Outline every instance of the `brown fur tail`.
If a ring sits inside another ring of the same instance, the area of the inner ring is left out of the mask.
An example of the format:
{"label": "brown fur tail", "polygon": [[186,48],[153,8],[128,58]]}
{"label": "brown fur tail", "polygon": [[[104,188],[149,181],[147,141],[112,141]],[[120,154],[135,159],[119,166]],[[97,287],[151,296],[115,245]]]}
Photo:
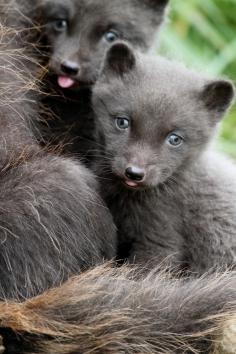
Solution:
{"label": "brown fur tail", "polygon": [[3,338],[3,344],[8,354],[18,353],[61,354],[83,353],[110,354],[125,353],[129,354],[182,353],[203,353],[226,354],[236,353],[235,335],[236,315],[236,273],[232,272],[221,275],[207,276],[197,280],[174,280],[160,272],[153,273],[140,280],[135,280],[134,271],[124,267],[117,269],[105,265],[84,273],[71,279],[59,288],[52,289],[37,297],[22,303],[11,303],[3,302],[0,306],[0,333]]}

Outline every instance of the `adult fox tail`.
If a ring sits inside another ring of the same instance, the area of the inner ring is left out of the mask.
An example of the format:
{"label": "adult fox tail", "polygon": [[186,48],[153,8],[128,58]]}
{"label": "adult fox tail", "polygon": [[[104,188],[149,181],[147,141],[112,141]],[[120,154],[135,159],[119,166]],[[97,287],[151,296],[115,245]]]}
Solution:
{"label": "adult fox tail", "polygon": [[0,303],[0,333],[2,337],[6,354],[20,353],[41,354],[86,354],[90,353],[103,354],[116,354],[120,353],[135,354],[209,353],[220,354],[224,353],[231,354],[236,353],[236,272],[205,276],[199,279],[175,280],[161,272],[154,272],[136,281],[134,271],[124,267],[114,269],[109,265],[102,265],[71,279],[60,287],[50,290],[39,296],[22,303],[14,303],[4,302]]}

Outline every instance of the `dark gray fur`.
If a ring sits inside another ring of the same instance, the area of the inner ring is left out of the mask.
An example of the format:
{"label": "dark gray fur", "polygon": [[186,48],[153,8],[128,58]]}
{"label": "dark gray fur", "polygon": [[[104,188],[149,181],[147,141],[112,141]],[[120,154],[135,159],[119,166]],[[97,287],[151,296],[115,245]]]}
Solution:
{"label": "dark gray fur", "polygon": [[[43,137],[42,144],[60,145],[65,153],[80,157],[86,160],[91,158],[92,150],[97,148],[93,143],[93,117],[91,113],[90,88],[96,81],[105,52],[112,45],[104,39],[105,33],[111,29],[119,32],[119,37],[131,43],[137,48],[144,51],[150,48],[154,41],[155,35],[163,21],[168,0],[65,0],[44,0],[40,1],[26,0],[15,0],[16,5],[20,6],[20,13],[28,17],[28,24],[25,16],[20,26],[29,26],[32,33],[32,23],[38,24],[41,32],[36,34],[35,42],[48,46],[45,50],[49,72],[44,87],[52,95],[44,100],[44,104],[52,114],[43,115],[43,122],[46,118],[46,125],[40,120],[40,130]],[[69,60],[80,67],[79,73],[71,76],[80,86],[76,88],[66,89],[60,88],[57,82],[58,76],[63,74],[60,64]],[[68,21],[68,30],[60,33],[53,29],[53,20],[64,19]],[[13,13],[13,23],[19,21],[20,16],[19,12]]]}
{"label": "dark gray fur", "polygon": [[[153,261],[158,262],[166,259],[172,264],[193,272],[202,273],[216,266],[234,266],[236,259],[236,166],[226,158],[213,151],[211,145],[217,126],[232,101],[234,90],[232,84],[225,80],[209,80],[181,66],[162,58],[153,58],[133,52],[127,45],[120,43],[112,47],[108,53],[100,79],[96,83],[93,93],[93,105],[96,116],[97,140],[101,149],[95,168],[98,175],[106,179],[106,183],[101,183],[102,193],[112,213],[119,232],[120,250],[120,258],[128,257],[130,261],[141,262]],[[125,175],[125,170],[129,165],[143,170],[145,174],[144,181],[140,182],[132,189],[126,185],[131,182]],[[185,139],[179,147],[170,146],[166,140],[170,132],[176,132]],[[126,130],[119,130],[116,126],[115,118],[120,115],[129,117],[131,126]]]}
{"label": "dark gray fur", "polygon": [[92,265],[102,262],[104,258],[111,259],[115,254],[115,228],[110,214],[98,194],[96,181],[92,173],[83,166],[69,159],[61,158],[40,149],[30,129],[30,122],[37,116],[37,88],[34,81],[34,75],[31,76],[30,61],[26,59],[25,52],[13,45],[15,34],[9,35],[2,27],[1,32],[2,43],[0,49],[0,169],[0,297],[13,298],[22,298],[34,295],[67,279],[71,275],[76,274]]}

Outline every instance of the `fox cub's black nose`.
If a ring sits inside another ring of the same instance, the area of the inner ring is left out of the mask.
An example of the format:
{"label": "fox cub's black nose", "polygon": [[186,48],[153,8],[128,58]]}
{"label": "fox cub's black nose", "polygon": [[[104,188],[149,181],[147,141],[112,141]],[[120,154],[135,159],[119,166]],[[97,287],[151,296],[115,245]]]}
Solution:
{"label": "fox cub's black nose", "polygon": [[144,179],[145,175],[145,174],[144,170],[138,167],[134,167],[134,166],[132,167],[128,167],[125,172],[125,176],[131,180],[140,182],[141,181]]}
{"label": "fox cub's black nose", "polygon": [[75,76],[76,75],[79,73],[79,68],[80,70],[78,63],[71,61],[64,61],[61,65],[61,69],[64,74],[71,75]]}

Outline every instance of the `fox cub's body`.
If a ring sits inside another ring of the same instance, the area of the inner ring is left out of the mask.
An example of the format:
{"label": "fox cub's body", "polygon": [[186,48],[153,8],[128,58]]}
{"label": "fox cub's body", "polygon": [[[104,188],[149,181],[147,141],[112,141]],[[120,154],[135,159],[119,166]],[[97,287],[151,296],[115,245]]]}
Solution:
{"label": "fox cub's body", "polygon": [[139,262],[145,262],[154,258],[155,262],[167,259],[173,264],[195,272],[202,273],[217,265],[234,265],[236,260],[236,167],[225,158],[211,151],[209,145],[215,133],[217,125],[228,108],[235,93],[231,83],[223,80],[211,81],[178,65],[161,58],[152,58],[140,54],[135,55],[127,45],[121,43],[116,45],[108,52],[103,72],[95,87],[93,95],[93,104],[96,117],[97,140],[100,145],[100,156],[97,160],[96,169],[97,173],[107,179],[101,186],[104,197],[112,213],[119,231],[120,247],[120,256]]}

